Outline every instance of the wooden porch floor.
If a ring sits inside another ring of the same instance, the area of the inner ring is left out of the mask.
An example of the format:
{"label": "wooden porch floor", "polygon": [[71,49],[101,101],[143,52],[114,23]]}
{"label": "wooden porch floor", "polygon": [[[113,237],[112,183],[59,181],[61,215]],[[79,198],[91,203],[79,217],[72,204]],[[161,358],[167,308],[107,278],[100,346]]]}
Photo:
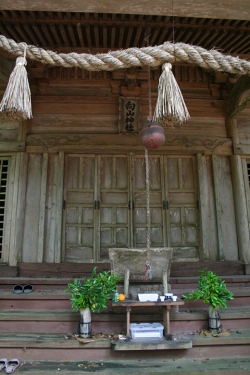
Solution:
{"label": "wooden porch floor", "polygon": [[[229,289],[234,293],[234,300],[230,301],[228,309],[224,309],[220,312],[224,333],[213,336],[199,333],[207,322],[207,307],[199,302],[187,302],[179,311],[171,311],[171,332],[174,338],[173,342],[164,342],[169,347],[156,350],[154,343],[149,344],[146,351],[136,347],[131,350],[113,350],[111,340],[107,339],[83,344],[72,338],[72,333],[78,331],[79,316],[78,312],[72,312],[69,297],[64,291],[71,278],[58,278],[54,277],[36,278],[30,276],[0,278],[0,348],[1,358],[17,358],[24,364],[16,371],[25,374],[37,375],[80,373],[89,374],[94,372],[102,374],[111,374],[141,373],[146,375],[153,374],[182,373],[182,375],[197,375],[203,370],[209,375],[250,374],[250,276],[242,274],[227,274],[223,276]],[[98,314],[92,314],[92,328],[93,332],[125,333],[126,315],[124,310],[113,309],[111,300],[107,309]],[[198,279],[196,276],[182,277],[176,275],[169,278],[174,293],[180,297],[184,292],[196,288]],[[161,310],[150,311],[145,309],[133,312],[133,322],[160,322],[162,318]],[[18,295],[12,292],[14,284],[32,284],[35,290],[31,293]],[[192,348],[175,348],[183,340],[192,341]]]}
{"label": "wooden porch floor", "polygon": [[250,371],[250,356],[229,359],[217,358],[202,360],[204,359],[184,359],[184,358],[177,360],[168,359],[156,360],[115,360],[105,361],[101,360],[95,361],[82,361],[78,362],[72,361],[41,361],[37,362],[31,361],[23,362],[16,372],[25,375],[49,375],[58,373],[63,374],[80,374],[91,375],[94,373],[98,373],[103,375],[134,374],[136,373],[145,375],[164,374],[200,375],[200,372],[204,372],[208,375],[226,375],[230,374],[235,375],[247,375]]}

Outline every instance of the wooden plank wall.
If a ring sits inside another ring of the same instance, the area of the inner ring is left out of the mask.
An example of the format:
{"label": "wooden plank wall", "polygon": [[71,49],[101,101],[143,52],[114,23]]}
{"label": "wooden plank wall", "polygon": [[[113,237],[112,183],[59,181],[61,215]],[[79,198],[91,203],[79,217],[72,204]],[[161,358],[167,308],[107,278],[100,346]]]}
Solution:
{"label": "wooden plank wall", "polygon": [[237,260],[238,258],[235,212],[233,198],[233,190],[230,163],[230,159],[227,157],[223,157],[212,155],[215,196],[215,200],[217,223],[217,228],[219,251],[219,260]]}
{"label": "wooden plank wall", "polygon": [[[111,91],[105,96],[97,95],[100,88],[96,88],[96,96],[68,96],[40,95],[33,98],[32,102],[34,117],[31,121],[30,128],[30,134],[34,134],[93,133],[118,133],[119,105],[119,95],[113,95]],[[190,112],[191,120],[183,126],[170,126],[166,128],[166,135],[183,135],[193,137],[199,135],[203,137],[208,137],[227,138],[226,132],[224,106],[224,101],[215,101],[210,99],[186,99],[186,104]],[[142,96],[141,109],[141,123],[147,122],[148,110],[148,99]],[[156,96],[152,102],[152,107],[154,108],[156,101]]]}
{"label": "wooden plank wall", "polygon": [[200,213],[200,258],[204,260],[218,260],[218,241],[216,223],[215,197],[214,193],[212,171],[212,160],[210,156],[198,154],[197,157],[198,181],[199,191]]}
{"label": "wooden plank wall", "polygon": [[[119,104],[119,95],[141,96],[141,124],[147,121],[148,109],[147,86],[137,86],[129,91],[124,78],[111,80],[109,73],[98,76],[95,72],[95,79],[91,79],[90,75],[81,80],[50,78],[33,86],[34,93],[32,97],[33,119],[27,124],[26,152],[20,153],[16,143],[9,147],[12,142],[24,142],[25,137],[15,125],[9,124],[11,132],[3,129],[2,138],[8,138],[8,151],[15,152],[11,171],[14,181],[19,183],[12,198],[13,189],[9,193],[9,211],[13,202],[17,209],[6,217],[13,220],[12,233],[15,227],[15,236],[5,244],[10,254],[5,260],[14,266],[18,260],[25,263],[60,263],[61,259],[62,208],[63,194],[64,152],[109,152],[109,148],[116,147],[121,152],[143,152],[139,135],[118,136]],[[225,119],[225,100],[212,90],[206,77],[197,82],[179,82],[192,118],[186,125],[165,127],[166,145],[158,152],[166,154],[197,154],[197,170],[199,186],[200,220],[200,260],[225,260],[232,261],[238,259],[238,246],[231,170],[229,157],[232,153],[231,141],[228,137]],[[249,125],[245,120],[239,124],[240,139],[246,139]],[[156,103],[158,81],[152,85],[152,107]],[[123,141],[124,149],[117,143],[117,136]],[[245,250],[240,252],[241,259],[247,259]],[[6,234],[11,232],[10,224],[7,225]],[[78,144],[78,135],[85,136]],[[215,139],[219,146],[210,146]],[[4,140],[5,146],[0,152],[5,152],[7,141]],[[240,129],[246,129],[245,138]],[[75,144],[73,138],[69,141],[69,136],[75,136]],[[239,174],[235,173],[235,182]]]}
{"label": "wooden plank wall", "polygon": [[232,182],[230,164],[230,159],[226,157],[211,155],[213,157],[198,155],[197,159],[198,163],[198,173],[199,183],[200,203],[201,237],[201,259],[208,260],[238,260],[238,250],[235,213]]}
{"label": "wooden plank wall", "polygon": [[[91,72],[77,71],[73,77],[71,69],[61,69],[53,68],[46,72],[46,79],[34,85],[32,101],[33,112],[34,116],[29,125],[29,134],[57,134],[108,133],[118,134],[119,108],[119,96],[134,97],[141,97],[141,106],[140,110],[141,124],[146,123],[149,111],[148,104],[147,70],[144,68],[135,70],[133,74],[133,80],[128,78],[126,70],[122,69],[111,72]],[[199,67],[175,66],[175,74],[181,89],[191,116],[191,120],[183,126],[169,126],[165,129],[167,135],[172,136],[180,135],[187,136],[191,139],[198,136],[211,138],[216,137],[220,139],[227,138],[225,119],[225,101],[220,97],[219,84],[214,84],[210,86],[211,76]],[[152,108],[154,109],[157,99],[158,83],[160,69],[151,71],[151,90]],[[36,69],[31,70],[31,77],[36,77]]]}

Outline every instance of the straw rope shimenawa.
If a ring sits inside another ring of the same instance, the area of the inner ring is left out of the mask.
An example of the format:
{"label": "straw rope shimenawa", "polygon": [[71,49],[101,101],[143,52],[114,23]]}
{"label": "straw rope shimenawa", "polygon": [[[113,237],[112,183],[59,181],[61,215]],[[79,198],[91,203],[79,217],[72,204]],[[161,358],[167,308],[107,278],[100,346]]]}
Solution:
{"label": "straw rope shimenawa", "polygon": [[[189,45],[184,43],[177,43],[165,42],[164,44],[152,47],[134,48],[93,55],[91,54],[79,54],[75,53],[61,54],[30,45],[27,46],[27,58],[33,60],[39,61],[44,64],[48,64],[52,66],[75,67],[91,71],[99,71],[103,70],[107,71],[138,66],[149,66],[154,68],[167,62],[171,63],[180,62],[184,62],[197,65],[206,69],[241,75],[250,74],[250,63],[249,61],[228,55],[224,55],[215,49],[208,51],[202,47]],[[17,43],[13,40],[0,35],[0,48],[16,56],[23,56],[24,52],[24,47],[22,43]]]}

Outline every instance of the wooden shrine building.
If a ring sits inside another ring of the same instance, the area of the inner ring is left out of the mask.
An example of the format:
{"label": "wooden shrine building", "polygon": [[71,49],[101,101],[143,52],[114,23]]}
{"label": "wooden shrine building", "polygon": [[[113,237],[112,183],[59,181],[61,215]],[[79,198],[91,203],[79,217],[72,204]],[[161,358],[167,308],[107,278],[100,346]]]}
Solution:
{"label": "wooden shrine building", "polygon": [[[140,128],[148,119],[148,67],[144,66],[106,71],[90,71],[78,68],[56,67],[27,58],[27,70],[31,90],[33,119],[21,122],[0,117],[0,275],[9,275],[17,270],[19,264],[36,264],[37,274],[41,269],[37,264],[51,264],[57,269],[58,264],[108,263],[108,248],[143,248],[146,243],[146,209],[144,148],[141,144]],[[187,124],[164,127],[166,142],[161,148],[149,151],[150,179],[151,245],[155,247],[174,247],[173,262],[233,261],[245,264],[245,272],[249,272],[250,255],[250,79],[248,75],[231,74],[202,68],[194,64],[176,61],[173,65],[173,71],[181,90],[191,117]],[[83,2],[73,0],[42,2],[0,0],[0,33],[9,39],[61,53],[86,53],[93,54],[146,46],[145,35],[146,24],[150,31],[149,46],[156,46],[171,41],[200,46],[208,50],[215,48],[224,54],[248,60],[250,56],[250,7],[248,1],[240,0],[222,1],[215,7],[212,1],[191,1],[185,5],[183,1],[119,1],[115,0],[99,2],[94,0]],[[0,91],[3,96],[16,57],[0,48]],[[156,101],[161,65],[150,70],[150,84],[153,111]],[[132,120],[128,113],[133,108]]]}

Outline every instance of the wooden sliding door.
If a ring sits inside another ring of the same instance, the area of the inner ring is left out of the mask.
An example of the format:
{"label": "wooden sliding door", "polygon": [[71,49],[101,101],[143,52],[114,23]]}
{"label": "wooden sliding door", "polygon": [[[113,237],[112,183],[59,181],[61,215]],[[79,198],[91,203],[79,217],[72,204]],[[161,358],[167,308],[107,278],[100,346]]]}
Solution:
{"label": "wooden sliding door", "polygon": [[[108,249],[112,247],[132,248],[145,248],[147,229],[146,200],[145,163],[144,155],[66,155],[64,203],[64,260],[72,262],[100,262],[108,260]],[[198,259],[198,224],[196,186],[195,160],[193,156],[170,157],[162,155],[149,155],[150,210],[151,228],[151,247],[163,247],[170,246],[174,247],[174,258],[179,259]]]}

